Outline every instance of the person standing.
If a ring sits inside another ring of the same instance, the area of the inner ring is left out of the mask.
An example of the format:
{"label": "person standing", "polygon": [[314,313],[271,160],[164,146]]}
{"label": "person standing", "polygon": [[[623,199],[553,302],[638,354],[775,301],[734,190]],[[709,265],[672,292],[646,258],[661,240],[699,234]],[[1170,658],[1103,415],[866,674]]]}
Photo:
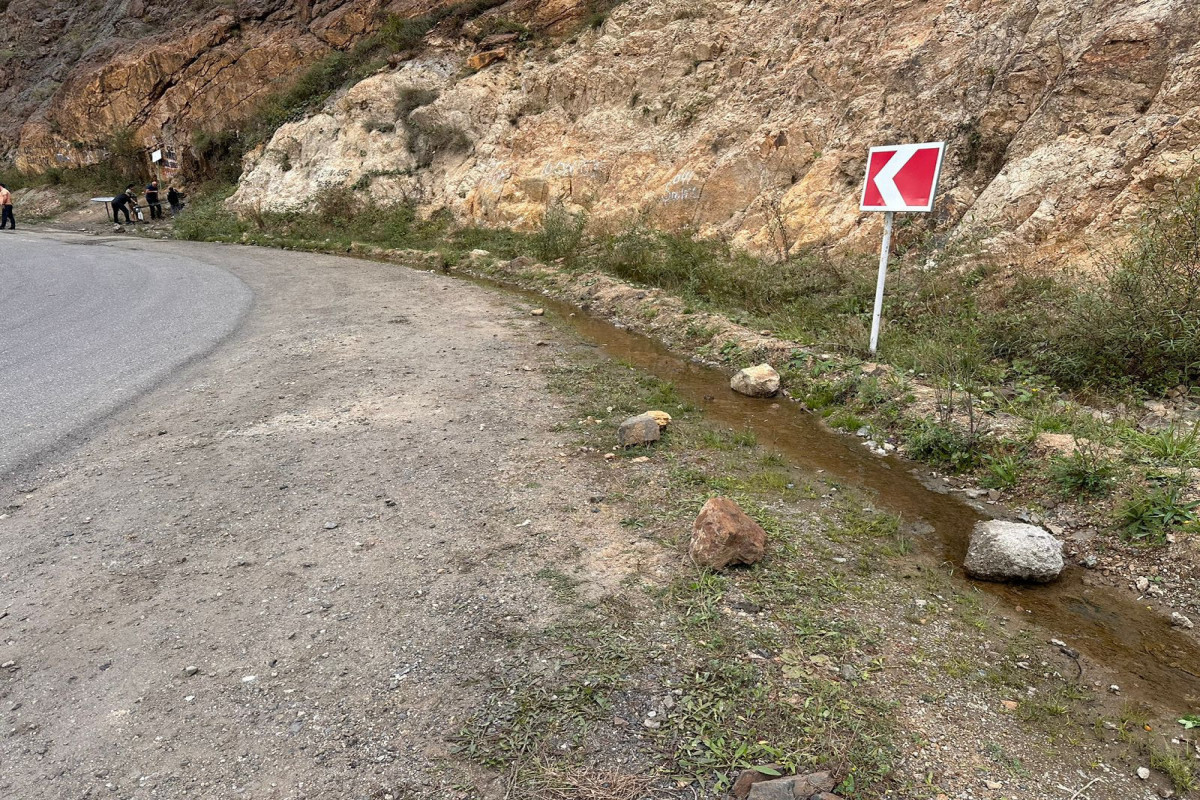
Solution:
{"label": "person standing", "polygon": [[151,219],[162,219],[163,215],[162,207],[159,198],[159,187],[156,179],[146,186],[145,195],[146,202],[149,207]]}
{"label": "person standing", "polygon": [[182,209],[182,194],[176,190],[173,186],[168,186],[167,198],[173,216],[177,216]]}
{"label": "person standing", "polygon": [[114,222],[118,222],[118,211],[124,214],[126,224],[131,224],[132,220],[130,216],[129,206],[133,203],[135,194],[134,185],[130,184],[119,194],[112,199],[113,219]]}
{"label": "person standing", "polygon": [[15,218],[13,212],[12,197],[11,193],[4,184],[0,183],[0,230],[4,229],[7,224],[11,223],[11,228],[15,231]]}

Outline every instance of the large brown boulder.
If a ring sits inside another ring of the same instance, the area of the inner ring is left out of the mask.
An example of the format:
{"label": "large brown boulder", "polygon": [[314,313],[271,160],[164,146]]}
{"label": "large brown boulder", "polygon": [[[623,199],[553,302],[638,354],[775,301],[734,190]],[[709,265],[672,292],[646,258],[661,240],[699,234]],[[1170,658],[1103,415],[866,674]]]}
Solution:
{"label": "large brown boulder", "polygon": [[753,564],[762,558],[766,540],[766,531],[742,510],[734,501],[726,498],[712,498],[706,502],[694,523],[689,552],[693,561],[698,565],[715,569],[721,569],[734,564]]}

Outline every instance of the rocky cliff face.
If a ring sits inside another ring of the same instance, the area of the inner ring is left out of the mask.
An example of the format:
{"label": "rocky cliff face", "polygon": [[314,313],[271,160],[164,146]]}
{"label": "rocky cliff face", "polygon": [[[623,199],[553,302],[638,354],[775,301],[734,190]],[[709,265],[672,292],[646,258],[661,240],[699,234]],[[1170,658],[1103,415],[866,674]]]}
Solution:
{"label": "rocky cliff face", "polygon": [[[594,224],[624,225],[640,219],[665,227],[691,227],[769,252],[815,243],[875,242],[880,215],[859,214],[856,203],[869,145],[945,139],[950,146],[935,218],[984,230],[998,250],[1017,260],[1058,264],[1080,255],[1179,178],[1193,173],[1200,140],[1200,14],[1191,0],[1117,0],[1089,3],[1043,0],[991,3],[975,0],[778,2],[743,0],[628,0],[596,27],[546,43],[431,35],[421,56],[355,85],[309,119],[286,125],[249,160],[233,206],[269,210],[309,206],[332,187],[354,187],[379,202],[410,200],[484,224],[533,226],[551,202],[589,211]],[[72,117],[80,126],[135,116],[150,130],[236,110],[315,53],[351,40],[375,20],[370,3],[314,3],[306,22],[291,3],[250,23],[219,17],[185,35],[167,34],[127,46],[138,64],[171,62],[159,72],[197,76],[167,85],[121,71],[119,59],[68,75],[59,92],[90,98]],[[22,157],[40,162],[70,135],[52,128],[68,103],[51,101],[21,132]],[[530,0],[494,8],[485,18],[512,18],[548,27],[587,6],[572,0]]]}
{"label": "rocky cliff face", "polygon": [[[1016,259],[1061,263],[1110,233],[1115,222],[1132,218],[1149,198],[1192,170],[1200,138],[1200,12],[1187,0],[1120,0],[1102,3],[954,0],[935,2],[672,2],[632,0],[615,9],[603,26],[547,51],[510,49],[479,72],[463,76],[464,53],[450,46],[355,86],[323,113],[285,128],[250,161],[234,205],[285,208],[308,204],[323,187],[355,184],[381,203],[407,198],[486,224],[533,225],[549,202],[589,210],[595,222],[619,225],[640,217],[662,226],[690,226],[768,251],[808,243],[875,241],[881,216],[860,214],[856,207],[867,148],[875,144],[946,139],[950,147],[936,216],[952,223],[967,222],[991,234],[995,247]],[[430,156],[428,131],[439,131],[447,146]],[[414,89],[420,98],[437,98],[410,111]]]}
{"label": "rocky cliff face", "polygon": [[385,13],[416,14],[437,3],[415,0],[385,3],[380,0],[112,0],[105,2],[68,2],[57,0],[0,0],[0,156],[25,170],[75,166],[101,159],[116,132],[127,133],[138,146],[186,147],[193,130],[236,127],[262,97],[333,48],[343,48],[377,26]]}

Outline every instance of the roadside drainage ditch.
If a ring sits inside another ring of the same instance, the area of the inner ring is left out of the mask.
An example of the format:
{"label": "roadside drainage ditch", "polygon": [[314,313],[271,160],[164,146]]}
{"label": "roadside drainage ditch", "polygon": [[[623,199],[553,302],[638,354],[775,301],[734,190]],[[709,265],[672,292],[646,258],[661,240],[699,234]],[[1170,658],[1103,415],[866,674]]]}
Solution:
{"label": "roadside drainage ditch", "polygon": [[[857,437],[831,432],[800,405],[782,397],[775,400],[752,399],[730,391],[728,376],[719,370],[684,359],[657,342],[555,299],[488,280],[479,283],[502,289],[551,310],[600,351],[671,383],[680,397],[723,426],[753,431],[759,442],[783,455],[795,467],[822,472],[838,481],[868,490],[876,496],[878,507],[900,515],[904,523],[917,531],[912,537],[915,550],[934,565],[953,564],[955,580],[993,596],[1008,609],[1009,616],[1042,627],[1046,644],[1053,637],[1064,641],[1111,673],[1123,696],[1137,699],[1172,716],[1200,710],[1200,647],[1191,637],[1172,627],[1164,615],[1114,588],[1089,584],[1084,568],[1070,564],[1058,581],[1041,587],[972,581],[961,571],[970,532],[977,521],[988,518],[983,507],[974,507],[961,498],[929,488],[929,477],[916,465],[894,456],[883,457],[870,453]],[[1060,671],[1070,677],[1073,666],[1065,662]],[[1003,519],[1004,508],[996,507],[996,516]]]}

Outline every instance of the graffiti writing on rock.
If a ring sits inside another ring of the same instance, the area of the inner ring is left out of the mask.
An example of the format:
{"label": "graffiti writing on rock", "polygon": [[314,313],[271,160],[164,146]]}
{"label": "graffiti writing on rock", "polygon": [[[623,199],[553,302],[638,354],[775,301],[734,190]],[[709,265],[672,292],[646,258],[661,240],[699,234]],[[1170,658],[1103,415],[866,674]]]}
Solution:
{"label": "graffiti writing on rock", "polygon": [[696,184],[698,178],[692,170],[684,170],[673,177],[667,184],[661,197],[661,203],[674,203],[699,200],[701,195],[701,187]]}
{"label": "graffiti writing on rock", "polygon": [[541,178],[564,178],[583,177],[592,178],[600,176],[604,169],[604,162],[597,160],[586,159],[588,160],[561,161],[548,163],[542,168]]}

